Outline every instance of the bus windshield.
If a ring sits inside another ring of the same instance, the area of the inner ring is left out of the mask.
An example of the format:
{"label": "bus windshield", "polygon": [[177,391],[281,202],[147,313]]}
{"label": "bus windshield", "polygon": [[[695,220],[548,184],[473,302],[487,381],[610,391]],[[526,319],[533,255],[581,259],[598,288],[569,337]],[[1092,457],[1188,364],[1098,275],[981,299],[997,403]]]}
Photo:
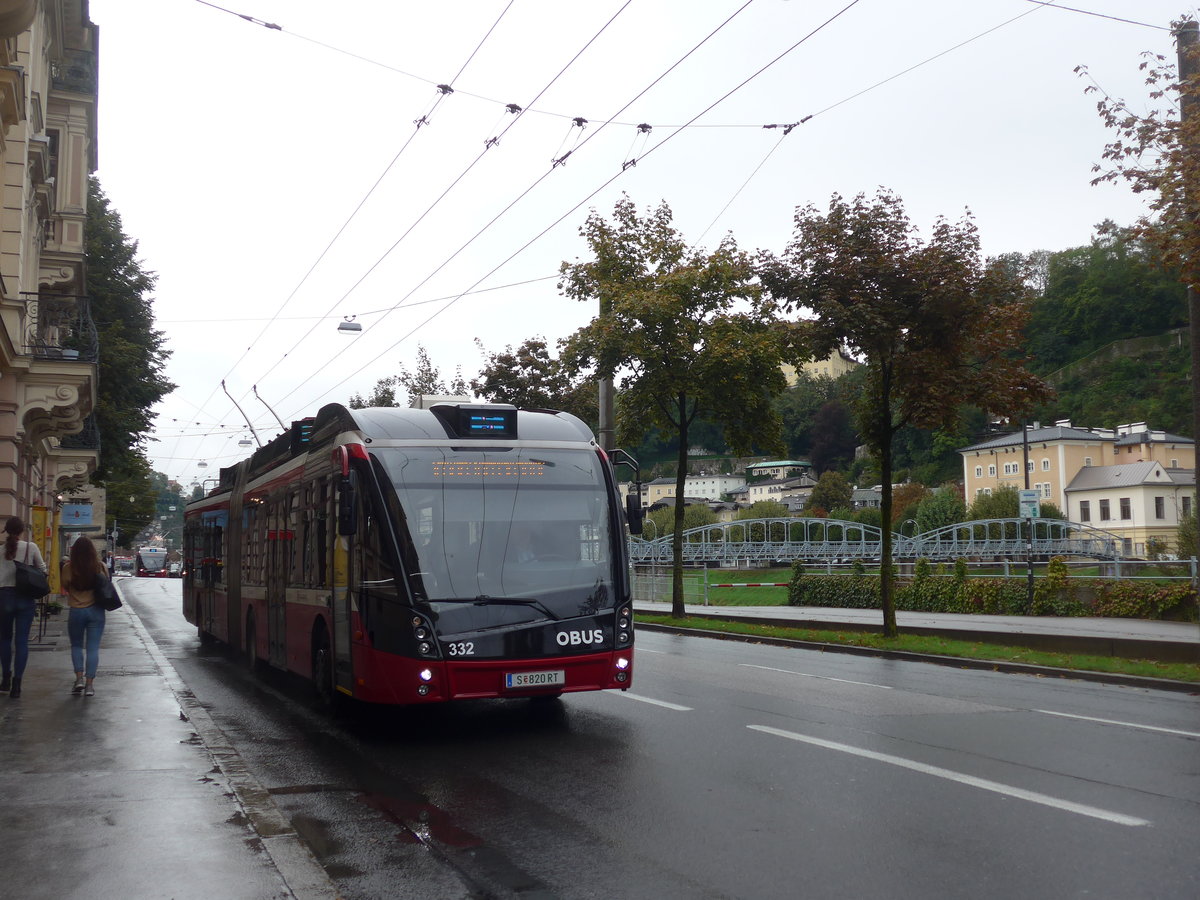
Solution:
{"label": "bus windshield", "polygon": [[[438,613],[440,631],[465,630],[466,618],[481,627],[542,618],[558,619],[592,614],[615,606],[614,553],[608,496],[601,458],[591,449],[485,448],[460,447],[383,448],[371,451],[394,491],[392,512],[412,594]],[[470,608],[488,608],[487,616],[469,612]]]}

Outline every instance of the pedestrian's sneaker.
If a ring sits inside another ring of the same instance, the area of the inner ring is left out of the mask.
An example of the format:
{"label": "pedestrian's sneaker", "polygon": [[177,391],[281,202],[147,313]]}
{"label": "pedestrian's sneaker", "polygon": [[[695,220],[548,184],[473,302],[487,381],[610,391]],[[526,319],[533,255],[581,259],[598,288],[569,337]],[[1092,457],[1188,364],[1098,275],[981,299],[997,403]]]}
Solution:
{"label": "pedestrian's sneaker", "polygon": [[77,694],[82,693],[85,687],[85,680],[81,677],[77,677],[72,688],[72,693]]}
{"label": "pedestrian's sneaker", "polygon": [[84,697],[90,697],[94,696],[95,692],[93,687],[89,686],[84,689]]}

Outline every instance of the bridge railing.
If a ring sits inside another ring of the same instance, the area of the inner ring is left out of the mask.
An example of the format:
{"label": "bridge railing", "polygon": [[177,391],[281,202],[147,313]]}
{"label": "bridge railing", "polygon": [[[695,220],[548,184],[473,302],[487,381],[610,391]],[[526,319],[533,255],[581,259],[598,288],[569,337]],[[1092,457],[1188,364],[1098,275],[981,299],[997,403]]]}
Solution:
{"label": "bridge railing", "polygon": [[[786,562],[797,559],[815,562],[858,559],[877,560],[881,555],[883,533],[878,527],[844,520],[801,518],[771,518],[721,523],[690,529],[682,533],[684,563],[714,562],[719,564]],[[1124,559],[1122,539],[1116,534],[1083,524],[1061,520],[991,519],[959,523],[915,535],[891,534],[894,560],[925,558],[935,562],[962,559],[1006,559],[1060,556],[1104,560]],[[630,557],[636,563],[669,563],[672,558],[672,535],[666,535],[649,540],[634,536],[629,538]]]}

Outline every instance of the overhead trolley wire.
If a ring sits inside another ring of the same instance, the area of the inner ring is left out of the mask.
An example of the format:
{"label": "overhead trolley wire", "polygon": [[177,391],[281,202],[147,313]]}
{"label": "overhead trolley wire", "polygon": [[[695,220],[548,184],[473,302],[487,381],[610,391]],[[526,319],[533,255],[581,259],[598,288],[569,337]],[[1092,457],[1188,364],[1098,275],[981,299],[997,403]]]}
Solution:
{"label": "overhead trolley wire", "polygon": [[[489,140],[481,152],[443,191],[400,236],[355,282],[329,309],[330,314],[387,258],[412,231],[462,180],[518,121],[524,110],[513,103],[514,118],[495,140]],[[535,97],[534,102],[546,93],[631,4],[633,0],[627,0],[604,24],[539,91]],[[384,312],[383,318],[402,305],[417,290],[426,283],[478,237],[481,231],[468,241],[394,305]],[[274,365],[258,378],[260,382],[271,374],[289,354],[311,335],[317,326],[313,325]],[[311,379],[311,375],[281,399],[286,399]],[[330,362],[348,350],[347,345],[332,356]]]}
{"label": "overhead trolley wire", "polygon": [[[423,126],[429,124],[429,118],[440,103],[454,91],[449,85],[438,85],[438,95],[430,111],[420,116],[414,123],[413,131],[315,260],[260,331],[226,373],[225,379],[232,374],[282,311],[295,296],[341,236],[410,145]],[[510,0],[465,60],[452,80],[459,78],[507,13],[516,0]],[[197,0],[203,4],[254,23],[276,30],[283,31],[280,26],[225,9],[204,0]],[[217,393],[214,387],[200,408],[204,409]]]}
{"label": "overhead trolley wire", "polygon": [[[553,161],[549,169],[540,176],[471,237],[461,245],[435,269],[416,285],[396,304],[384,315],[383,319],[392,311],[406,305],[406,300],[437,274],[491,227],[547,178],[562,161],[565,157]],[[746,2],[729,16],[719,25],[644,88],[622,106],[618,114],[634,103],[652,89],[701,47],[727,26],[742,12],[752,4],[754,0],[746,0]],[[451,304],[469,293],[498,269],[493,269],[489,274],[478,280],[466,291],[455,295],[451,300]],[[362,371],[362,369],[374,362],[382,355],[382,353],[369,361],[345,379],[325,391],[327,393],[342,384],[347,380]],[[609,123],[605,122],[580,143],[580,148],[601,132]],[[309,376],[294,387],[283,399],[291,396],[312,379],[313,375]],[[388,352],[414,332],[410,332],[383,352]],[[348,348],[344,348],[333,356],[334,360]],[[421,327],[437,315],[440,311],[417,327]],[[383,260],[376,261],[376,266]],[[544,93],[545,89],[538,94]]]}
{"label": "overhead trolley wire", "polygon": [[[702,117],[795,50],[804,43],[859,3],[861,0],[853,0],[827,19],[799,40],[692,117],[689,122],[677,127],[667,136],[647,150],[643,157],[647,156],[666,144],[688,127],[690,123]],[[468,290],[472,289],[494,274],[560,224],[569,216],[573,214],[589,201],[623,175],[628,166],[623,167],[590,193],[477,280]],[[329,388],[324,393],[328,393],[341,385],[386,354],[390,352],[443,312],[452,306],[467,293],[463,292],[435,312],[357,370]],[[749,0],[746,4],[738,10],[717,29],[717,32],[753,1]],[[704,43],[702,40],[688,55]],[[669,68],[656,82],[670,72]],[[297,389],[309,380],[312,376],[296,387]],[[485,229],[497,220],[493,219]],[[498,215],[503,215],[503,211]]]}
{"label": "overhead trolley wire", "polygon": [[[514,118],[494,141],[485,142],[484,148],[445,188],[389,247],[330,307],[326,314],[328,316],[375,271],[408,236],[449,194],[476,166],[483,158],[516,123],[524,111],[519,106]],[[534,101],[549,90],[632,2],[627,0],[612,16],[538,93]],[[274,371],[280,363],[313,333],[318,326],[314,324],[275,364],[256,380],[260,382]],[[344,347],[333,358],[348,349]]]}
{"label": "overhead trolley wire", "polygon": [[1148,23],[1118,17],[1089,10],[1064,6],[1050,0],[1026,0],[1039,6],[1048,7],[1081,14],[1139,26],[1167,31],[1172,29],[1168,26],[1160,26]]}

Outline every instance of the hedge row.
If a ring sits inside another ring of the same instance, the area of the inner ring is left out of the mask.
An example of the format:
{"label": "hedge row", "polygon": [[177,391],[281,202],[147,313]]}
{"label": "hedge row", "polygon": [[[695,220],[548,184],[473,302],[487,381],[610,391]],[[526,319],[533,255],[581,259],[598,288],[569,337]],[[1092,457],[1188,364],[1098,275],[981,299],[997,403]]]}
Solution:
{"label": "hedge row", "polygon": [[[1085,582],[1066,578],[1067,568],[1060,558],[1051,561],[1046,576],[1036,579],[1031,602],[1025,579],[967,578],[965,562],[957,565],[953,577],[933,577],[927,560],[918,561],[913,578],[895,581],[895,609],[909,611],[975,614],[1120,617],[1150,619],[1197,619],[1197,595],[1191,584],[1160,585],[1151,583],[1094,578]],[[870,609],[881,609],[880,576],[860,574],[838,575],[806,575],[802,563],[793,563],[787,601],[792,606]]]}

